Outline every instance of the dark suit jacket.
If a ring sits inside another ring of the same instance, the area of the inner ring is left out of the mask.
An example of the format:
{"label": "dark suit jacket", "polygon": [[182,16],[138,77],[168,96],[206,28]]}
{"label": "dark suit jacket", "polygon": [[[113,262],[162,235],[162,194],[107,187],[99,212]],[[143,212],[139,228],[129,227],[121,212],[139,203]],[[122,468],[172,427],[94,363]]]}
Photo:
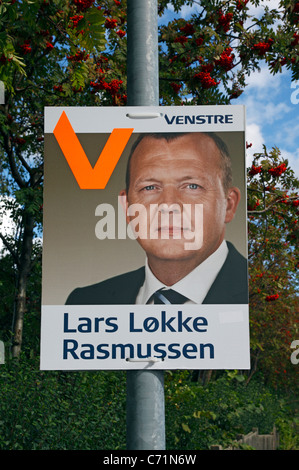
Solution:
{"label": "dark suit jacket", "polygon": [[[66,302],[67,305],[106,305],[119,304],[130,305],[134,304],[140,288],[143,284],[145,277],[145,268],[143,267],[138,269],[89,286],[75,289],[69,296]],[[203,304],[248,304],[248,285],[247,260],[236,250],[232,244],[228,242],[228,246],[229,250],[227,258],[223,266],[205,298]]]}

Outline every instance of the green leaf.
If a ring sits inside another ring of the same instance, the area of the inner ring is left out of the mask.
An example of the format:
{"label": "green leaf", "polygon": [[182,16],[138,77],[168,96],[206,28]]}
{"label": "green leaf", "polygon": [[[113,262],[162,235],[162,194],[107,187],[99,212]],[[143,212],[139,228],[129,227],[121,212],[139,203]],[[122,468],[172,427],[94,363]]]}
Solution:
{"label": "green leaf", "polygon": [[185,432],[191,433],[191,431],[188,425],[184,423],[182,423],[182,427]]}
{"label": "green leaf", "polygon": [[87,51],[92,52],[99,52],[105,48],[106,42],[105,31],[104,23],[105,19],[102,12],[95,7],[93,7],[87,11],[84,18],[84,22],[82,26],[84,31],[80,41],[81,46],[86,48]]}

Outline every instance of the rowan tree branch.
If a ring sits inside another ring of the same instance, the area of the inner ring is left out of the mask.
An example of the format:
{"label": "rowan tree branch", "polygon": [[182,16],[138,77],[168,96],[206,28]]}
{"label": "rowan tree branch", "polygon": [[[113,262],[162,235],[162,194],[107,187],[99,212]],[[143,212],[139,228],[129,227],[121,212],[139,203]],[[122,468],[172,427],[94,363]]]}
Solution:
{"label": "rowan tree branch", "polygon": [[[249,210],[248,213],[249,215],[256,214],[258,215],[263,214],[269,211],[272,207],[281,202],[285,201],[285,199],[287,198],[283,197],[277,200],[276,200],[269,205],[263,209],[259,210]],[[298,198],[298,196],[290,196],[286,199],[288,199],[288,201],[297,200]]]}
{"label": "rowan tree branch", "polygon": [[13,177],[15,181],[18,185],[21,189],[22,188],[26,187],[26,183],[24,179],[21,176],[17,167],[16,162],[14,151],[10,140],[10,136],[6,133],[2,133],[3,137],[3,140],[4,148],[7,154],[9,163]]}

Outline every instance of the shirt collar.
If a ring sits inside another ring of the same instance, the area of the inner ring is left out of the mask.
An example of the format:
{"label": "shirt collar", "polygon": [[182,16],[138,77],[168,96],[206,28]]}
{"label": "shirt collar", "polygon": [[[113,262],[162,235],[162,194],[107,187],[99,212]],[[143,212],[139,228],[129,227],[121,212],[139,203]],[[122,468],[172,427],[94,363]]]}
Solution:
{"label": "shirt collar", "polygon": [[[224,240],[222,243],[214,253],[186,276],[175,284],[170,287],[190,299],[191,303],[201,304],[209,290],[224,263],[228,253],[228,248],[226,243]],[[159,281],[152,272],[148,264],[148,260],[146,258],[145,269],[145,281],[138,294],[136,302],[140,304],[146,304],[154,292],[162,288],[170,288]]]}

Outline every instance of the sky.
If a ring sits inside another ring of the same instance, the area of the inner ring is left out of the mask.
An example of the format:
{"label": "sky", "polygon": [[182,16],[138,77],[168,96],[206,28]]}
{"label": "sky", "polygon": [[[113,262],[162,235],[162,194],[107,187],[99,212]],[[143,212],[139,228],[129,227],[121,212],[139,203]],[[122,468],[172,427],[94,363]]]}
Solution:
{"label": "sky", "polygon": [[[247,166],[251,165],[253,153],[259,153],[263,151],[263,143],[269,151],[274,147],[279,147],[282,157],[288,159],[289,164],[299,179],[299,149],[298,145],[299,125],[298,115],[299,109],[299,81],[291,83],[291,74],[285,67],[282,73],[271,75],[265,63],[261,62],[261,71],[252,73],[247,79],[247,86],[244,93],[237,99],[232,101],[232,104],[238,104],[245,105],[246,109],[246,141],[253,145],[247,151]],[[172,5],[160,21],[166,23],[175,18],[184,18],[188,20],[192,14],[200,10],[200,6],[196,5],[192,6],[184,6],[179,13],[174,13]],[[273,9],[279,7],[279,0],[264,0],[262,3]],[[248,12],[258,17],[262,10],[262,4],[257,8],[251,5]]]}

